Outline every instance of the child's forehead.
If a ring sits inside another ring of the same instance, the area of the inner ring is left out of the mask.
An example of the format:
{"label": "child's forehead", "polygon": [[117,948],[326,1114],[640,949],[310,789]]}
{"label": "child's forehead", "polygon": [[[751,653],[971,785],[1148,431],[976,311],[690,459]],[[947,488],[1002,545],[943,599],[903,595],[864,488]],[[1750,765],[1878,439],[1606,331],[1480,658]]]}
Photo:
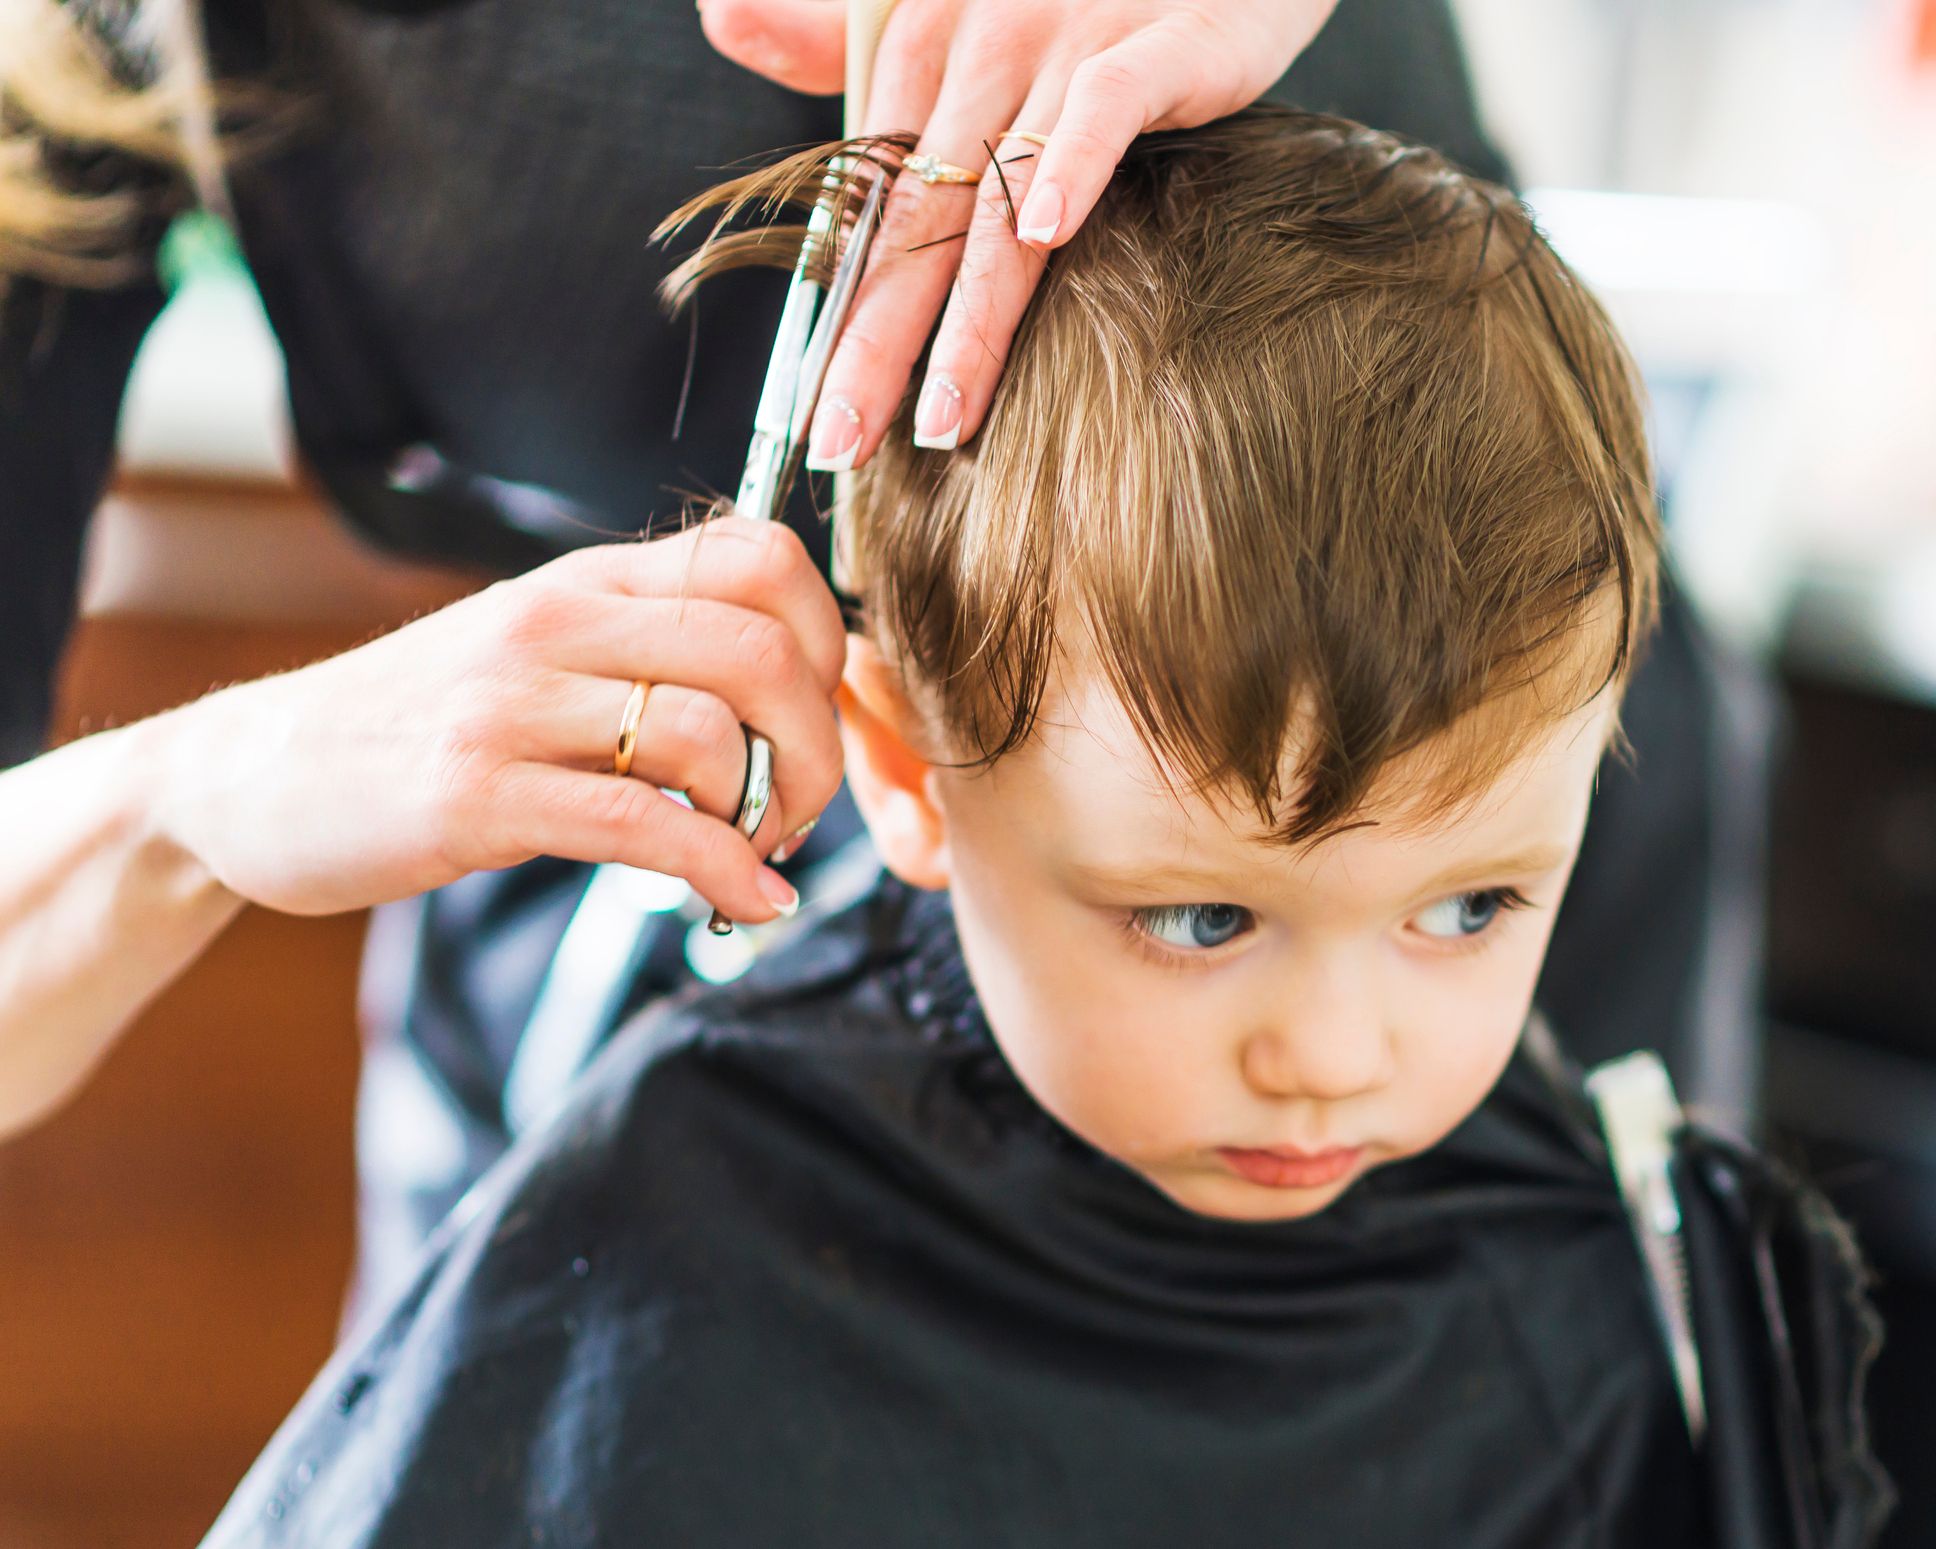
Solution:
{"label": "child's forehead", "polygon": [[[1288,847],[1240,794],[1202,790],[1151,751],[1126,706],[1099,674],[1060,675],[1045,695],[1032,738],[991,771],[1011,816],[1083,870],[1120,876],[1140,866],[1149,872],[1282,878],[1344,870],[1375,886],[1470,858],[1537,858],[1576,842],[1598,761],[1613,731],[1615,695],[1608,690],[1564,717],[1517,728],[1525,746],[1489,782],[1450,805],[1434,799],[1464,741],[1460,735],[1437,738],[1393,762],[1361,815],[1339,831],[1304,846]],[[1284,750],[1287,771],[1299,764],[1295,714],[1292,744]]]}

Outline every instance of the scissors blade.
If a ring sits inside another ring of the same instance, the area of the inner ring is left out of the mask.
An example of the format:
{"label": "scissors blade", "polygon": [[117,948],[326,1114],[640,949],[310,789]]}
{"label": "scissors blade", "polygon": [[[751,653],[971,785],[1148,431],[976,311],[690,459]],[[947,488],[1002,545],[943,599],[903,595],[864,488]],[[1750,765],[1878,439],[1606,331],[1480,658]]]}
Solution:
{"label": "scissors blade", "polygon": [[825,300],[805,349],[788,434],[796,445],[805,441],[833,353],[852,304],[877,227],[888,178],[877,172],[849,233]]}
{"label": "scissors blade", "polygon": [[790,407],[796,395],[801,356],[808,337],[817,286],[809,282],[789,291],[755,422],[735,506],[737,513],[762,520],[776,517],[782,493],[780,483],[790,448]]}
{"label": "scissors blade", "polygon": [[754,430],[735,507],[738,514],[764,520],[777,517],[793,478],[838,333],[847,315],[879,214],[885,178],[877,176],[851,229],[830,282],[824,285],[812,277],[822,245],[839,239],[838,214],[845,186],[845,171],[836,167],[809,218],[808,231],[792,276],[754,420]]}

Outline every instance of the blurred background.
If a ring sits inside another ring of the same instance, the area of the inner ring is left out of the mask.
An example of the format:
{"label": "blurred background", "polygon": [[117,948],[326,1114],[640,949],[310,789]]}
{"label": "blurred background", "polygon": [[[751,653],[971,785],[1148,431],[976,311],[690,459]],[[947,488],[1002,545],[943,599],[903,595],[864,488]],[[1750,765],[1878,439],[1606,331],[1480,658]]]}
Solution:
{"label": "blurred background", "polygon": [[[1891,1549],[1936,1540],[1936,1234],[1936,0],[1457,0],[1484,115],[1555,243],[1609,301],[1648,374],[1671,538],[1686,585],[1750,688],[1741,713],[1777,717],[1782,761],[1768,833],[1773,885],[1767,921],[1741,948],[1741,971],[1763,977],[1772,1143],[1808,1166],[1859,1224],[1892,1333],[1875,1378],[1879,1446],[1905,1494]],[[333,1344],[353,1251],[351,1118],[358,1052],[354,984],[362,919],[292,920],[252,913],[158,1003],[67,1111],[0,1150],[0,1549],[192,1543]],[[217,225],[191,218],[167,247],[175,298],[144,346],[123,415],[121,470],[91,536],[83,615],[62,675],[60,737],[138,716],[223,682],[316,658],[464,592],[479,578],[376,558],[335,526],[290,461],[278,357],[247,278]]]}
{"label": "blurred background", "polygon": [[1647,373],[1673,556],[1702,616],[1743,666],[1774,681],[1779,761],[1769,832],[1771,892],[1762,942],[1769,1144],[1811,1172],[1855,1222],[1874,1264],[1889,1338],[1873,1379],[1877,1444],[1904,1497],[1886,1544],[1933,1545],[1936,1541],[1936,1128],[1936,5],[1916,0],[1457,0],[1483,111],[1554,241],[1608,300]]}

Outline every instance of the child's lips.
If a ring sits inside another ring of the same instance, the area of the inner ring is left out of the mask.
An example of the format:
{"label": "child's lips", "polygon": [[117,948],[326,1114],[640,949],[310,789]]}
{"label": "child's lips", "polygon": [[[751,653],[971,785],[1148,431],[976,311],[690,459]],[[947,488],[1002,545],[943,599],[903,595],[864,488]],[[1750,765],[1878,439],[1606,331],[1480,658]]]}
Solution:
{"label": "child's lips", "polygon": [[1217,1152],[1232,1169],[1248,1181],[1267,1187],[1284,1189],[1320,1187],[1337,1181],[1356,1167],[1363,1155],[1363,1147],[1335,1148],[1320,1153],[1303,1153],[1290,1148],[1259,1149],[1226,1147]]}

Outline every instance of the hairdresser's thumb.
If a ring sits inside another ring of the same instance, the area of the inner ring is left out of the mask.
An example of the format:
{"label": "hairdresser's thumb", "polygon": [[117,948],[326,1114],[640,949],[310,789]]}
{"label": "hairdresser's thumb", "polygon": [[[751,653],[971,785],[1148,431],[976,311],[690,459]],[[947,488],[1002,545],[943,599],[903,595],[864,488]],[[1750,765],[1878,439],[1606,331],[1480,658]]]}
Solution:
{"label": "hairdresser's thumb", "polygon": [[737,63],[794,90],[815,94],[839,93],[844,87],[845,5],[839,0],[698,0],[703,32],[718,52]]}

